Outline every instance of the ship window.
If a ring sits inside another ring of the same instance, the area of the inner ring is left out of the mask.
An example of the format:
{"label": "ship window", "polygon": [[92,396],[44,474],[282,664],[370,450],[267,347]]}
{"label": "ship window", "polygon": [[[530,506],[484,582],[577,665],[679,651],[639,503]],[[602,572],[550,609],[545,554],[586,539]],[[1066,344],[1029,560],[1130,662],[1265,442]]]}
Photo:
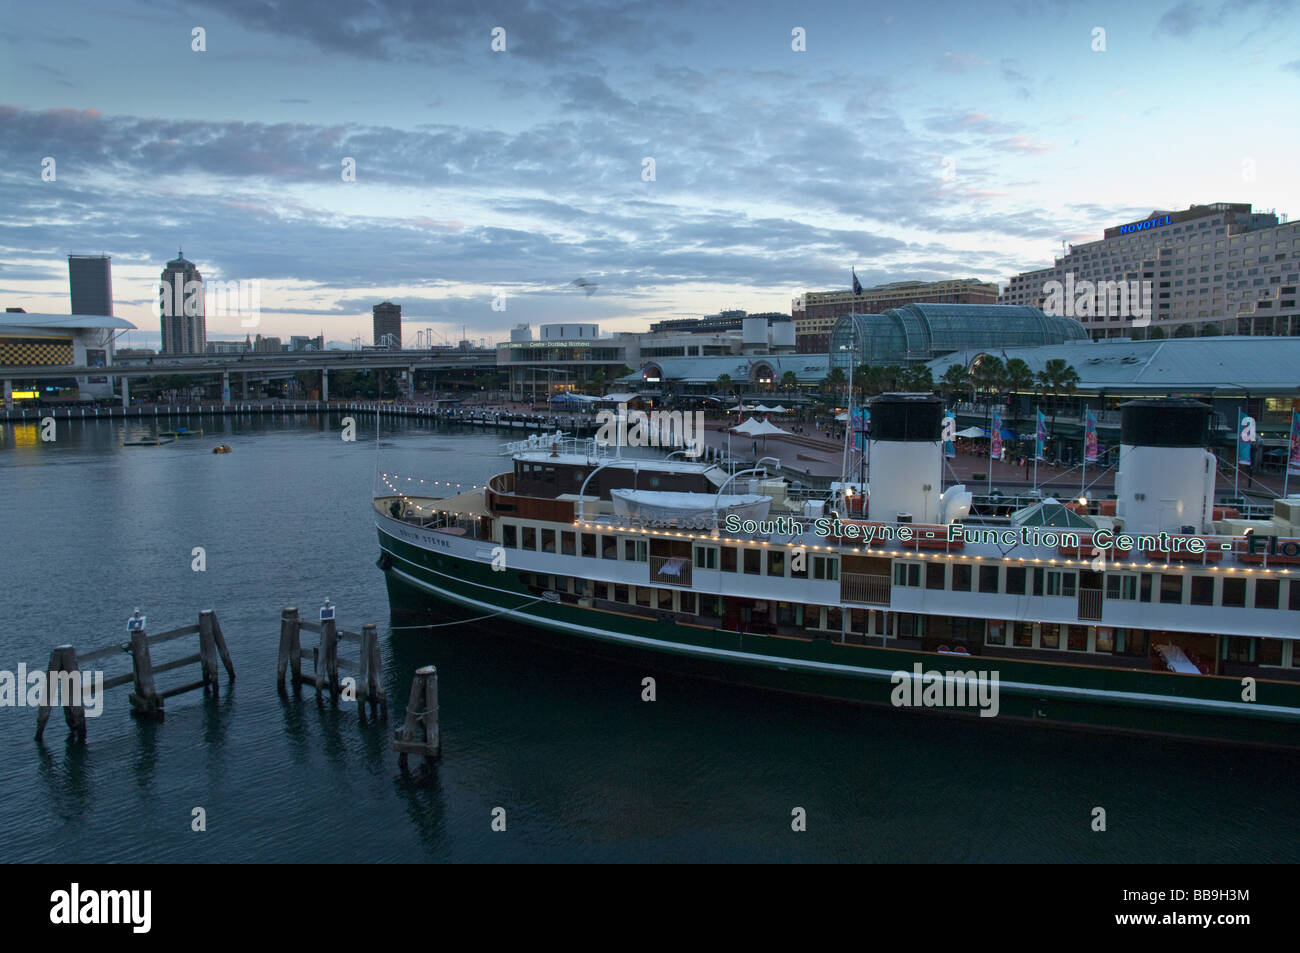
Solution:
{"label": "ship window", "polygon": [[869,615],[869,611],[860,609],[850,609],[849,620],[849,630],[852,632],[865,635],[867,631]]}
{"label": "ship window", "polygon": [[838,606],[831,606],[826,608],[826,624],[825,628],[834,632],[843,632],[842,608]]}
{"label": "ship window", "polygon": [[1148,603],[1152,601],[1153,574],[1149,573],[1142,573],[1140,577],[1140,601]]}
{"label": "ship window", "polygon": [[925,589],[942,590],[946,588],[946,564],[937,562],[931,562],[926,567],[926,574]]}
{"label": "ship window", "polygon": [[1208,576],[1193,576],[1191,582],[1190,604],[1195,605],[1213,605],[1214,599],[1214,577]]}
{"label": "ship window", "polygon": [[1279,605],[1279,581],[1275,579],[1257,579],[1255,585],[1255,594],[1254,607],[1260,609],[1277,609]]}
{"label": "ship window", "polygon": [[970,592],[972,583],[972,568],[970,564],[958,563],[953,565],[952,589],[955,591],[961,591]]}
{"label": "ship window", "polygon": [[1018,647],[1032,647],[1033,643],[1033,623],[1029,622],[1015,622],[1013,632],[1013,644]]}
{"label": "ship window", "polygon": [[1271,638],[1259,638],[1257,649],[1257,662],[1261,665],[1278,666],[1282,665],[1282,640]]}
{"label": "ship window", "polygon": [[900,613],[898,624],[898,638],[920,638],[923,634],[923,626],[922,617],[909,613]]}
{"label": "ship window", "polygon": [[541,551],[545,553],[555,553],[556,547],[555,531],[551,529],[543,529],[541,532]]}
{"label": "ship window", "polygon": [[[819,580],[834,581],[838,579],[838,561],[833,557],[814,556],[813,561],[813,578]],[[913,567],[918,569],[918,580],[911,585],[919,585],[919,567]]]}
{"label": "ship window", "polygon": [[792,626],[796,625],[796,605],[791,603],[781,602],[778,605],[778,625],[785,626]]}
{"label": "ship window", "polygon": [[644,562],[648,561],[648,543],[646,540],[634,539],[624,539],[624,559],[628,561],[635,561]]}
{"label": "ship window", "polygon": [[1177,604],[1182,603],[1183,583],[1183,577],[1179,574],[1162,574],[1160,588],[1160,603]]}
{"label": "ship window", "polygon": [[979,574],[979,591],[982,593],[997,593],[999,590],[999,575],[1000,567],[996,566],[981,566]]}
{"label": "ship window", "polygon": [[629,603],[629,588],[625,585],[614,585],[614,601],[621,603]]}
{"label": "ship window", "polygon": [[895,574],[894,585],[904,587],[920,587],[920,567],[918,563],[900,561],[895,564]]}
{"label": "ship window", "polygon": [[602,558],[608,560],[617,560],[617,537],[611,536],[603,535],[600,537]]}
{"label": "ship window", "polygon": [[989,644],[1001,646],[1006,644],[1006,624],[1002,622],[995,622],[989,621],[987,628],[987,633],[985,641]]}
{"label": "ship window", "polygon": [[761,574],[762,566],[762,550],[750,547],[744,548],[744,572],[747,574]]}
{"label": "ship window", "polygon": [[807,558],[807,553],[806,548],[801,546],[796,548],[793,553],[790,562],[790,577],[800,579],[808,579]]}
{"label": "ship window", "polygon": [[735,573],[737,570],[737,559],[735,547],[723,547],[721,550],[721,559],[722,571]]}
{"label": "ship window", "polygon": [[502,531],[502,543],[504,547],[513,548],[518,548],[518,538],[516,526],[509,524],[503,524]]}
{"label": "ship window", "polygon": [[1224,639],[1224,659],[1237,662],[1254,662],[1254,644],[1255,640],[1249,637],[1238,637],[1232,636]]}
{"label": "ship window", "polygon": [[1244,607],[1245,601],[1246,580],[1225,578],[1223,582],[1223,594],[1222,605],[1230,607]]}
{"label": "ship window", "polygon": [[1088,641],[1087,626],[1071,625],[1067,627],[1067,648],[1071,651],[1086,651]]}
{"label": "ship window", "polygon": [[1131,657],[1146,657],[1148,653],[1148,637],[1145,630],[1137,629],[1117,629],[1120,637],[1118,644],[1117,653]]}
{"label": "ship window", "polygon": [[522,548],[529,550],[536,550],[536,528],[526,526],[522,528],[522,539],[523,543]]}
{"label": "ship window", "polygon": [[661,610],[666,610],[671,611],[673,606],[673,594],[672,590],[666,589],[657,589],[657,607]]}
{"label": "ship window", "polygon": [[1114,639],[1113,630],[1109,627],[1098,627],[1097,632],[1095,646],[1095,651],[1109,653],[1113,651],[1114,647]]}
{"label": "ship window", "polygon": [[1075,597],[1076,593],[1076,576],[1074,572],[1048,571],[1046,575],[1046,593],[1049,596]]}
{"label": "ship window", "polygon": [[575,533],[566,531],[561,533],[561,550],[563,555],[576,555],[576,542]]}
{"label": "ship window", "polygon": [[1300,580],[1292,579],[1288,584],[1289,593],[1288,604],[1290,610],[1300,610]]}
{"label": "ship window", "polygon": [[679,592],[680,609],[681,613],[696,614],[696,594],[692,592]]}
{"label": "ship window", "polygon": [[782,550],[777,549],[767,550],[767,575],[777,577],[784,577],[785,571],[786,553]]}
{"label": "ship window", "polygon": [[718,566],[718,548],[709,546],[698,546],[695,550],[695,564],[696,568],[712,570],[716,570]]}
{"label": "ship window", "polygon": [[598,597],[607,601],[614,601],[613,583],[597,582],[597,591]]}
{"label": "ship window", "polygon": [[1006,592],[1009,594],[1025,594],[1026,590],[1026,569],[1023,567],[1008,567],[1006,574]]}
{"label": "ship window", "polygon": [[1060,625],[1056,623],[1040,623],[1040,638],[1039,647],[1047,649],[1057,649],[1060,645]]}
{"label": "ship window", "polygon": [[651,598],[651,589],[647,587],[633,587],[635,590],[635,604],[642,607],[649,607]]}
{"label": "ship window", "polygon": [[1137,576],[1133,574],[1112,574],[1107,576],[1106,585],[1106,598],[1118,600],[1136,600],[1137,594]]}
{"label": "ship window", "polygon": [[809,628],[818,629],[822,628],[821,621],[821,606],[805,605],[803,608],[803,624],[805,628]]}
{"label": "ship window", "polygon": [[590,558],[595,558],[597,550],[596,543],[597,538],[594,534],[584,533],[581,536],[581,553],[583,557]]}

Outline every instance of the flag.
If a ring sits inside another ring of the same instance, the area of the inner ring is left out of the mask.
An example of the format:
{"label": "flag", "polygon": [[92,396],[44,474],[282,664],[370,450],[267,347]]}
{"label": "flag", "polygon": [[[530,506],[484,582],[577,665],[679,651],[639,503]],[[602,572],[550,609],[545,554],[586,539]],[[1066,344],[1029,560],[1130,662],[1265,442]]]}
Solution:
{"label": "flag", "polygon": [[1099,459],[1098,449],[1097,420],[1089,408],[1086,412],[1085,427],[1085,437],[1084,462],[1095,462]]}
{"label": "flag", "polygon": [[1237,466],[1250,466],[1252,462],[1252,444],[1257,440],[1256,423],[1253,417],[1249,416],[1239,409],[1237,435]]}
{"label": "flag", "polygon": [[998,413],[995,410],[992,415],[992,425],[990,437],[990,460],[996,459],[1001,457],[1003,450],[1003,444],[1001,432],[1002,426],[1002,422]]}
{"label": "flag", "polygon": [[955,443],[956,421],[955,414],[950,410],[945,412],[943,426],[943,437],[944,453],[945,457],[952,458],[956,457]]}
{"label": "flag", "polygon": [[852,269],[852,279],[853,293],[856,295],[861,295],[863,290],[862,286],[856,276],[855,269]]}
{"label": "flag", "polygon": [[1288,468],[1288,473],[1292,475],[1300,475],[1300,411],[1293,410],[1290,437],[1290,450]]}
{"label": "flag", "polygon": [[1035,440],[1035,456],[1037,460],[1045,460],[1045,446],[1048,436],[1046,421],[1041,409],[1036,410],[1037,422]]}
{"label": "flag", "polygon": [[855,445],[858,450],[865,450],[865,442],[870,416],[869,410],[865,408],[852,408],[850,412],[851,425],[855,435]]}

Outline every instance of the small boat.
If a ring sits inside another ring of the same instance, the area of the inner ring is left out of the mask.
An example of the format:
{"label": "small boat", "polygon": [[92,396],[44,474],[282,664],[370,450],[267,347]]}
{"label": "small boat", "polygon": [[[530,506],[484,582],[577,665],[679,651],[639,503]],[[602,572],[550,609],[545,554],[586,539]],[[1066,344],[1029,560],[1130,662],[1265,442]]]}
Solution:
{"label": "small boat", "polygon": [[232,447],[223,444],[213,448],[213,454],[223,454],[232,452]]}
{"label": "small boat", "polygon": [[203,430],[192,430],[184,427],[173,430],[160,432],[160,436],[181,437],[194,436],[203,434]]}

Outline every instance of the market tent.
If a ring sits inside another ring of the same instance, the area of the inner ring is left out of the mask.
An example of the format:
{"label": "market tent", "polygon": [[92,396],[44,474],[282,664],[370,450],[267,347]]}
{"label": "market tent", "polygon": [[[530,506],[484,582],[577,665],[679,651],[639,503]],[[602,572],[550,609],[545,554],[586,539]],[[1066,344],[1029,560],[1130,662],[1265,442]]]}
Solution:
{"label": "market tent", "polygon": [[757,434],[757,429],[763,425],[755,418],[751,417],[750,419],[735,427],[729,429],[733,431],[752,436]]}
{"label": "market tent", "polygon": [[989,436],[983,428],[972,426],[957,432],[954,436],[962,438],[981,438]]}

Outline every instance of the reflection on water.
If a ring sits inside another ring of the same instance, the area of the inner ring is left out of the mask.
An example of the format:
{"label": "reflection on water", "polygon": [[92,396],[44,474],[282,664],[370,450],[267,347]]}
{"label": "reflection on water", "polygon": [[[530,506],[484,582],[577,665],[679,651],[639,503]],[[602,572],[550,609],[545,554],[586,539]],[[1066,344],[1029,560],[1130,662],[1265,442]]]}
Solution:
{"label": "reflection on water", "polygon": [[[658,701],[640,701],[642,670],[508,638],[501,628],[391,632],[368,501],[376,471],[477,485],[509,465],[497,452],[505,435],[386,420],[377,458],[372,420],[359,419],[355,444],[340,440],[340,419],[172,418],[161,428],[202,427],[206,434],[150,449],[118,446],[136,423],[60,421],[55,444],[40,443],[34,426],[10,427],[0,445],[0,523],[7,531],[0,668],[43,664],[60,641],[90,650],[125,638],[125,619],[138,604],[156,631],[193,623],[200,608],[216,609],[240,677],[214,700],[196,691],[168,699],[163,723],[136,722],[127,712],[128,686],[109,691],[103,716],[88,720],[88,745],[69,746],[57,711],[42,748],[34,743],[35,711],[0,708],[0,821],[10,859],[84,861],[838,860],[843,861],[1300,861],[1300,830],[1279,811],[1279,799],[1300,783],[1300,757],[1290,754],[1065,732],[819,702],[658,675]],[[361,720],[355,702],[317,702],[313,687],[281,696],[275,689],[280,609],[295,604],[308,619],[325,596],[335,602],[342,628],[381,625],[390,720]],[[438,666],[443,756],[427,786],[401,778],[391,746],[417,666]],[[1091,808],[1105,806],[1111,828],[1103,836],[1090,831]],[[157,677],[163,689],[193,677],[177,669]],[[807,832],[789,829],[794,807],[807,810]],[[195,806],[207,811],[207,833],[190,830]],[[495,806],[507,811],[506,833],[489,828]],[[194,546],[207,550],[206,572],[190,568]],[[233,446],[230,456],[210,453],[218,442]]]}

